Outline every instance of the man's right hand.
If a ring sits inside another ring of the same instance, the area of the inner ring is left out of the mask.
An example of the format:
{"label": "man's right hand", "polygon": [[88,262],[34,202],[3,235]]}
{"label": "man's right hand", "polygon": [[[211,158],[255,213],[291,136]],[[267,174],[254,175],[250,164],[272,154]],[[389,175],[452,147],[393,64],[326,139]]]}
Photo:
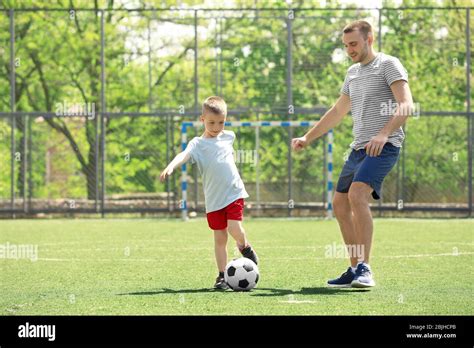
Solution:
{"label": "man's right hand", "polygon": [[293,138],[291,143],[292,147],[295,152],[299,152],[300,151],[308,145],[309,145],[309,143],[305,135],[304,137],[297,138]]}

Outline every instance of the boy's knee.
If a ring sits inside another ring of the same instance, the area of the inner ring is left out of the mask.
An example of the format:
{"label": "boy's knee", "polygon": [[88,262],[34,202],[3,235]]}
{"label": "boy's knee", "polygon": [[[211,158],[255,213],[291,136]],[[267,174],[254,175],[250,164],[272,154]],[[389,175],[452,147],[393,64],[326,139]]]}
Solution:
{"label": "boy's knee", "polygon": [[244,234],[245,232],[245,231],[241,223],[229,223],[228,227],[230,232],[235,233],[240,233]]}
{"label": "boy's knee", "polygon": [[226,243],[226,242],[228,238],[227,230],[215,230],[214,233],[216,243]]}

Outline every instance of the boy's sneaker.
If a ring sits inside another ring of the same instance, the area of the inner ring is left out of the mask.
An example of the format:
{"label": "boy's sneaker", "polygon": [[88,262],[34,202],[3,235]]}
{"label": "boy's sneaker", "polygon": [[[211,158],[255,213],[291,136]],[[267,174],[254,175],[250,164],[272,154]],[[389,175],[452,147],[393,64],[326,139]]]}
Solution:
{"label": "boy's sneaker", "polygon": [[337,288],[347,288],[351,287],[351,284],[354,279],[355,275],[355,273],[353,272],[351,267],[349,267],[345,273],[344,273],[338,278],[330,280],[327,283],[328,287]]}
{"label": "boy's sneaker", "polygon": [[257,255],[250,245],[247,246],[247,247],[241,250],[241,254],[246,258],[250,259],[251,260],[257,265],[258,265],[259,260]]}
{"label": "boy's sneaker", "polygon": [[221,289],[226,290],[224,289],[229,289],[229,287],[225,281],[224,277],[217,276],[216,281],[214,287],[216,289]]}
{"label": "boy's sneaker", "polygon": [[357,266],[354,279],[351,284],[352,287],[357,288],[364,288],[376,286],[372,276],[372,273],[369,266],[365,263],[361,262]]}

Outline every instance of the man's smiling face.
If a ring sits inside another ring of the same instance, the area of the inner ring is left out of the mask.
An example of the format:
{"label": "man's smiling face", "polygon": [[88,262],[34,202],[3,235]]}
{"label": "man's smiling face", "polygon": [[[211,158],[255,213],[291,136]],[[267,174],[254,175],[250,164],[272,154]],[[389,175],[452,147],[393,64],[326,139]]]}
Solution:
{"label": "man's smiling face", "polygon": [[351,58],[354,63],[362,62],[367,57],[369,50],[369,45],[371,42],[371,36],[364,40],[364,35],[358,30],[354,30],[351,32],[343,34],[342,40],[346,50],[347,55]]}

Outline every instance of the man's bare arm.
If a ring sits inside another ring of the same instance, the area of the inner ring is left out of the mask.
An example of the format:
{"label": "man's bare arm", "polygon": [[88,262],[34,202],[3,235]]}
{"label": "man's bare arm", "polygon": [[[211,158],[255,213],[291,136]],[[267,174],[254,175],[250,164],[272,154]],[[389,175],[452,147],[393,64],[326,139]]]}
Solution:
{"label": "man's bare arm", "polygon": [[338,125],[349,111],[350,109],[350,100],[349,96],[345,94],[341,94],[341,95],[336,102],[324,115],[319,122],[316,123],[303,137],[297,138],[292,139],[292,147],[295,151],[299,151],[305,147],[318,138],[325,134],[331,129]]}
{"label": "man's bare arm", "polygon": [[367,154],[372,157],[380,155],[381,152],[390,135],[404,124],[413,111],[413,101],[410,89],[408,83],[403,80],[399,80],[391,84],[390,87],[397,103],[397,107],[391,119],[377,135],[370,140],[365,146]]}

